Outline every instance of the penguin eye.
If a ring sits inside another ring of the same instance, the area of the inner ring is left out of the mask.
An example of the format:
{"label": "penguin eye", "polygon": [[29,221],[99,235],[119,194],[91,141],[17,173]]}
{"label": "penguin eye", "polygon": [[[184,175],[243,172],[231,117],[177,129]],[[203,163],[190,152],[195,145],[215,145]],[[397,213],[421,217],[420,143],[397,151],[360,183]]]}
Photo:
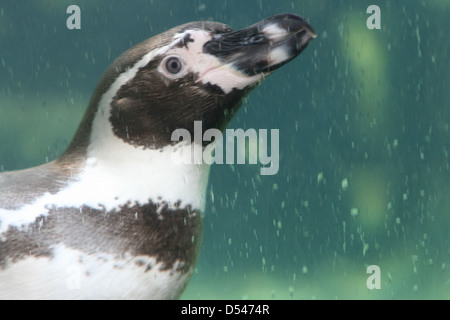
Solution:
{"label": "penguin eye", "polygon": [[165,66],[166,70],[170,73],[176,75],[174,74],[178,74],[181,70],[182,68],[182,64],[179,58],[175,57],[171,57],[166,61]]}

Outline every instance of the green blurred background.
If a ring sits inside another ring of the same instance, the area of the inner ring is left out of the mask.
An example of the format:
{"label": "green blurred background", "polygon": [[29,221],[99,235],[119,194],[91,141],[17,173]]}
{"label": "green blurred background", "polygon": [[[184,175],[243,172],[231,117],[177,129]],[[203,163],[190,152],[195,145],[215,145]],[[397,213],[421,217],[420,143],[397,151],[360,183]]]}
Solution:
{"label": "green blurred background", "polygon": [[[196,20],[217,20],[239,29],[276,13],[293,12],[302,15],[314,26],[318,36],[299,58],[278,70],[251,94],[229,128],[280,129],[280,170],[275,176],[260,176],[259,165],[214,165],[211,172],[202,251],[194,276],[182,298],[191,299],[450,299],[450,77],[449,0],[419,1],[310,0],[296,1],[150,1],[134,0],[21,1],[5,0],[0,3],[0,171],[16,170],[50,161],[64,151],[77,127],[99,77],[109,64],[126,49],[151,36],[183,23]],[[66,9],[71,3],[81,7],[81,30],[68,30]],[[366,9],[373,3],[381,8],[381,30],[368,30]],[[369,290],[366,285],[368,265],[379,265],[381,272],[381,290]]]}

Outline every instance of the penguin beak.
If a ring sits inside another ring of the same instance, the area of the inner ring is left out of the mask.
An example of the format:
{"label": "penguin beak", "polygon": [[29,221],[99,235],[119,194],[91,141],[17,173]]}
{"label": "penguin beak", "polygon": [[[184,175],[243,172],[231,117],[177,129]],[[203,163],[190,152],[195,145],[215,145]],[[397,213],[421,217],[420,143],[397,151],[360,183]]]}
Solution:
{"label": "penguin beak", "polygon": [[210,54],[218,58],[223,64],[228,65],[247,76],[254,76],[260,74],[268,74],[291,60],[300,54],[307,46],[312,39],[316,37],[314,30],[302,17],[292,14],[279,14],[268,18],[241,30],[218,34],[214,35],[212,39],[204,44],[203,48],[203,52]]}

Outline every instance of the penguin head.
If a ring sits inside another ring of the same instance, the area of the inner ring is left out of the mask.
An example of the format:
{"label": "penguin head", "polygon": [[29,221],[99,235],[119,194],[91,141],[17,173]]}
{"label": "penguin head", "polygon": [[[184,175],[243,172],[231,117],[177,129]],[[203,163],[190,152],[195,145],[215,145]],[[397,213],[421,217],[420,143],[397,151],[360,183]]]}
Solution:
{"label": "penguin head", "polygon": [[[193,22],[176,27],[143,42],[125,52],[107,69],[98,85],[84,119],[74,140],[83,140],[80,131],[91,133],[90,143],[94,142],[96,136],[104,135],[104,129],[112,130],[115,136],[127,143],[137,147],[152,148],[156,149],[172,144],[171,135],[174,130],[181,128],[186,129],[193,135],[194,121],[202,121],[202,130],[215,128],[223,130],[239,107],[243,98],[268,75],[276,69],[299,55],[315,35],[311,26],[302,17],[291,14],[280,14],[266,19],[246,28],[235,31],[225,24],[214,22]],[[72,148],[81,145],[80,141],[72,144]]]}

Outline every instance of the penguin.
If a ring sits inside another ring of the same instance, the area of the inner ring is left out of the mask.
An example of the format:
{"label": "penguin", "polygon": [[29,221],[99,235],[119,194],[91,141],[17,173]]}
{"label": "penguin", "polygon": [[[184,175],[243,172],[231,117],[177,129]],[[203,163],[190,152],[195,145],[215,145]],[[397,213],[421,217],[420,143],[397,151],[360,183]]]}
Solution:
{"label": "penguin", "polygon": [[195,121],[201,121],[203,131],[213,128],[223,130],[240,107],[243,98],[272,72],[298,56],[316,35],[305,19],[295,14],[277,14],[240,30],[234,30],[222,23],[207,21],[187,23],[150,38],[126,51],[109,66],[100,79],[77,131],[63,154],[51,162],[33,168],[0,173],[0,299],[176,299],[181,296],[194,269],[200,248],[207,185],[210,165],[203,163],[174,163],[172,156],[176,150],[192,147],[193,142],[173,141],[172,132],[182,128],[193,134]]}

